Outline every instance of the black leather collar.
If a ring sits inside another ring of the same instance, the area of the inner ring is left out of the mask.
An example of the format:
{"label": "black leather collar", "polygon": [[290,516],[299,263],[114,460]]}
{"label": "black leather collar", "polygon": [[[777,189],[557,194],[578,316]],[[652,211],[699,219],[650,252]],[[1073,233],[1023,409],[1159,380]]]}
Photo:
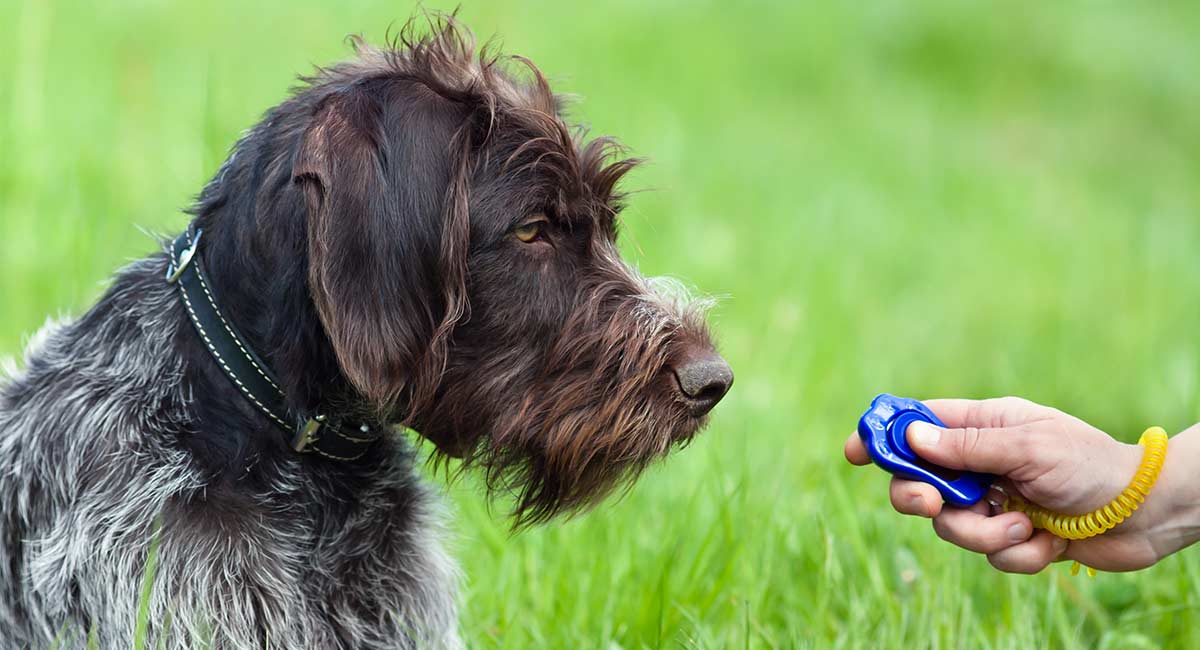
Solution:
{"label": "black leather collar", "polygon": [[216,362],[241,393],[287,435],[289,445],[299,453],[314,453],[332,460],[354,460],[363,455],[383,434],[383,429],[365,424],[347,426],[345,421],[325,413],[302,415],[288,409],[285,395],[273,373],[246,342],[233,323],[224,317],[218,306],[217,299],[205,273],[200,252],[202,232],[193,224],[175,240],[172,246],[166,281],[179,287],[181,297],[192,324]]}

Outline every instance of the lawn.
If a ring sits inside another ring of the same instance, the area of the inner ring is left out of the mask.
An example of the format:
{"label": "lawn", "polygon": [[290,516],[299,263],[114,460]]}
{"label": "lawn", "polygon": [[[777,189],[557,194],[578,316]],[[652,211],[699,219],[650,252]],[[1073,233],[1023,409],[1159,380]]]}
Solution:
{"label": "lawn", "polygon": [[[1029,578],[997,574],[984,559],[939,542],[926,522],[891,512],[882,472],[845,465],[840,445],[874,394],[980,397],[1017,394],[1062,408],[1128,441],[1152,423],[1176,432],[1200,419],[1200,9],[1197,3],[1048,3],[554,2],[465,2],[460,15],[482,37],[499,34],[507,51],[531,57],[566,91],[579,95],[572,114],[652,160],[631,179],[623,249],[648,274],[671,274],[721,301],[711,319],[738,381],[702,439],[652,470],[629,494],[577,519],[510,536],[501,502],[488,506],[470,479],[451,485],[456,552],[464,567],[462,630],[472,648],[1200,647],[1200,550],[1192,549],[1138,574],[1071,578],[1062,566]],[[0,354],[13,355],[48,316],[79,313],[97,297],[113,269],[154,248],[144,232],[177,232],[187,221],[180,211],[216,169],[236,137],[313,65],[347,56],[347,33],[379,40],[413,11],[406,2],[33,1],[0,3],[0,8],[0,253]]]}

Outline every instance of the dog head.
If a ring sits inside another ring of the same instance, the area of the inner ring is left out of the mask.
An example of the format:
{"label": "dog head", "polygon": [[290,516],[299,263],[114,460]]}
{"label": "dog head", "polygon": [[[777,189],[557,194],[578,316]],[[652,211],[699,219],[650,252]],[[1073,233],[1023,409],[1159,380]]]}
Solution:
{"label": "dog head", "polygon": [[703,305],[688,300],[673,282],[642,277],[621,259],[616,246],[622,200],[617,183],[636,164],[609,138],[588,139],[564,123],[560,102],[532,62],[475,52],[470,34],[442,16],[423,37],[407,26],[388,48],[373,48],[357,42],[358,58],[321,71],[264,122],[296,136],[288,150],[291,186],[303,223],[307,292],[341,374],[365,404],[426,436],[443,453],[484,469],[490,488],[515,494],[517,523],[531,523],[585,507],[637,475],[646,464],[692,438],[732,383],[732,371],[715,351],[703,319]]}

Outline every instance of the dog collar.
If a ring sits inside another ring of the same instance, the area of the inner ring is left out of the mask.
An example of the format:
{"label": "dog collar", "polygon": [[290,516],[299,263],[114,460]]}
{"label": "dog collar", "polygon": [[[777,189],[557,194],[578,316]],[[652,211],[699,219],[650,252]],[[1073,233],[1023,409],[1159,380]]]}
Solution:
{"label": "dog collar", "polygon": [[325,413],[305,415],[292,412],[287,406],[286,397],[275,375],[247,343],[233,323],[223,315],[200,258],[201,231],[193,224],[173,242],[165,281],[178,286],[182,300],[193,326],[218,365],[248,401],[264,414],[289,437],[289,445],[298,453],[314,453],[333,460],[354,460],[363,455],[371,445],[382,436],[382,429],[364,423],[347,432],[345,420],[329,417]]}

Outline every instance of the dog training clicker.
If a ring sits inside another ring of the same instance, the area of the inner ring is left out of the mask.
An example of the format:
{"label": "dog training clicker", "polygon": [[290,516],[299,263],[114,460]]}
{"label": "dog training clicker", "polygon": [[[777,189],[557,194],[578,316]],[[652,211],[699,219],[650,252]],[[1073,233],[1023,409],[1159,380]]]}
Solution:
{"label": "dog training clicker", "polygon": [[[960,507],[974,505],[991,490],[1002,492],[1004,498],[1001,504],[1006,511],[1019,511],[1027,514],[1035,527],[1044,529],[1061,538],[1071,540],[1084,539],[1105,533],[1129,517],[1148,496],[1161,471],[1166,452],[1168,436],[1161,427],[1151,427],[1142,434],[1139,444],[1144,447],[1143,460],[1128,487],[1109,503],[1091,512],[1078,515],[1056,513],[1029,502],[1013,490],[1003,490],[993,484],[995,477],[986,474],[958,472],[930,465],[918,457],[907,443],[906,434],[909,425],[920,420],[942,428],[946,426],[926,405],[917,400],[880,393],[859,420],[858,433],[872,461],[890,473],[904,479],[924,482],[934,486],[948,503]],[[1075,563],[1071,573],[1078,573],[1079,564]],[[1089,567],[1087,572],[1094,576],[1094,570]]]}

